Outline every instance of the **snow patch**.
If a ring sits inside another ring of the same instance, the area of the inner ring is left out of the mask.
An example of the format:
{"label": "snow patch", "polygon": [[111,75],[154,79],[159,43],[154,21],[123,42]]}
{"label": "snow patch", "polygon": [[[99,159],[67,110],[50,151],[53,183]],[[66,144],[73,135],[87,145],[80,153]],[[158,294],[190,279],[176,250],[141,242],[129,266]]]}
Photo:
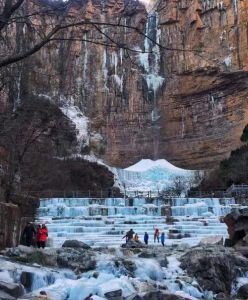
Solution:
{"label": "snow patch", "polygon": [[232,58],[230,54],[229,56],[225,57],[225,59],[223,61],[226,67],[230,67],[232,64]]}
{"label": "snow patch", "polygon": [[126,171],[139,172],[144,172],[149,170],[155,168],[159,167],[167,169],[169,171],[183,173],[188,172],[188,171],[177,167],[170,163],[164,159],[154,160],[156,161],[149,159],[142,159],[137,163],[127,168],[125,168]]}
{"label": "snow patch", "polygon": [[89,120],[88,119],[81,111],[78,107],[73,105],[68,104],[61,107],[60,106],[61,111],[74,123],[77,131],[77,137],[80,147],[80,148],[85,145],[87,145],[89,141],[88,132],[88,124]]}

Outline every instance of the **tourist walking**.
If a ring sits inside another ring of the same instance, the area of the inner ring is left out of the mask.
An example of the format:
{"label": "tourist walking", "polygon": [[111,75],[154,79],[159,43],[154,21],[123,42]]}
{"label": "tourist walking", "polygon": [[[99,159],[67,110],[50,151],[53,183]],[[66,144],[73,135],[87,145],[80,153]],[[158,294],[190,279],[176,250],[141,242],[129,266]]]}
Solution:
{"label": "tourist walking", "polygon": [[133,239],[133,235],[134,233],[133,229],[130,229],[122,239],[125,238],[126,238],[126,242],[128,242],[128,241]]}
{"label": "tourist walking", "polygon": [[32,243],[32,241],[35,236],[36,232],[34,226],[29,222],[28,221],[25,227],[23,232],[22,237],[24,241],[26,246],[30,247]]}
{"label": "tourist walking", "polygon": [[158,244],[159,242],[160,233],[158,228],[154,228],[154,243],[155,243],[157,239]]}
{"label": "tourist walking", "polygon": [[144,237],[144,241],[147,246],[148,244],[149,236],[147,232],[145,232]]}
{"label": "tourist walking", "polygon": [[166,233],[162,232],[161,237],[160,239],[163,247],[164,247],[165,238],[165,234]]}
{"label": "tourist walking", "polygon": [[44,248],[43,249],[45,248],[48,236],[48,230],[45,224],[42,224],[40,238],[40,247]]}

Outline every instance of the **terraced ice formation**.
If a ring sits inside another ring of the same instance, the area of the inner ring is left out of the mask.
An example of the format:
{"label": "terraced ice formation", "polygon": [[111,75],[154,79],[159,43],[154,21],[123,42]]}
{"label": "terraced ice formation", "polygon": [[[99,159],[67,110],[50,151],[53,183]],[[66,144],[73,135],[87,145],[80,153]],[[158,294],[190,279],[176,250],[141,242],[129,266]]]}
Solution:
{"label": "terraced ice formation", "polygon": [[220,235],[225,237],[227,233],[226,225],[220,221],[222,217],[236,207],[235,200],[231,198],[220,199],[216,198],[177,198],[169,200],[164,200],[156,198],[134,198],[130,199],[118,198],[107,198],[103,199],[89,198],[53,198],[49,199],[41,199],[41,203],[38,211],[37,222],[47,222],[49,232],[49,236],[52,240],[54,246],[61,246],[64,241],[68,239],[76,239],[84,242],[92,246],[118,246],[125,242],[122,238],[131,227],[139,236],[142,241],[144,232],[148,232],[150,237],[149,243],[153,244],[153,236],[154,228],[158,227],[161,232],[165,232],[166,240],[167,245],[183,243],[187,243],[191,245],[197,244],[204,237],[215,235]]}

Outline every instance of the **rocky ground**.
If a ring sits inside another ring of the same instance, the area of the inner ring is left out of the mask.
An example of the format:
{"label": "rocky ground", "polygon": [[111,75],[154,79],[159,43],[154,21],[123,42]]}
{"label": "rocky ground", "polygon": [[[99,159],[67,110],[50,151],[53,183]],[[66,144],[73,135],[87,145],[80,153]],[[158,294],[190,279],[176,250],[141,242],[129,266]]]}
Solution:
{"label": "rocky ground", "polygon": [[191,248],[185,245],[167,247],[157,246],[146,246],[140,243],[131,242],[127,246],[119,248],[103,248],[93,249],[81,242],[75,241],[68,241],[60,248],[49,248],[42,250],[23,246],[7,249],[1,252],[0,283],[0,299],[10,300],[15,299],[66,299],[101,300],[105,299],[112,300],[175,300],[210,299],[222,300],[239,299],[248,299],[248,258],[233,248],[227,248],[219,244],[222,240],[214,238],[203,242],[198,246]]}

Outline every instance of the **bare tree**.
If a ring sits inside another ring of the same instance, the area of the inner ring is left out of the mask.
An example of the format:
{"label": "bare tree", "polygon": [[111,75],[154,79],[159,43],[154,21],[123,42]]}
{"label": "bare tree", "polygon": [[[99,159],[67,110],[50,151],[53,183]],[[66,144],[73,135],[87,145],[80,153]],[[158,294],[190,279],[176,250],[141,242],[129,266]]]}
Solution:
{"label": "bare tree", "polygon": [[[123,22],[123,17],[138,4],[133,4],[132,0],[124,1],[119,18],[114,22],[105,22],[100,20],[90,19],[87,5],[81,7],[80,17],[73,12],[75,0],[69,0],[65,2],[61,1],[38,0],[0,0],[0,36],[2,43],[6,47],[1,47],[2,53],[0,53],[0,68],[7,66],[22,60],[32,55],[37,52],[43,47],[49,43],[60,40],[81,41],[85,41],[114,48],[122,48],[128,51],[139,52],[130,45],[120,42],[117,38],[113,38],[105,32],[105,28],[118,28],[129,32],[135,33],[149,39],[156,45],[165,50],[186,51],[196,51],[191,49],[181,49],[163,46],[144,33],[144,29],[137,26],[128,25]],[[79,27],[100,33],[101,39],[97,38],[85,39],[73,34],[66,37],[62,34],[72,28],[76,32]],[[18,41],[18,27],[25,31],[28,30],[32,37],[21,47],[13,42],[13,34],[15,34]],[[49,23],[45,24],[44,19],[48,19]],[[10,52],[5,52],[7,47]],[[10,51],[11,47],[14,50]]]}
{"label": "bare tree", "polygon": [[[28,165],[28,174],[30,178],[30,183],[32,182],[32,178],[36,173],[35,180],[38,178],[37,171],[41,176],[43,171],[42,165],[46,161],[45,157],[54,155],[56,154],[54,150],[55,148],[52,141],[57,137],[57,130],[63,130],[63,122],[68,131],[68,125],[59,109],[47,102],[32,99],[32,101],[25,102],[20,105],[15,112],[6,113],[0,115],[0,149],[2,149],[1,158],[2,173],[1,174],[1,187],[4,192],[4,199],[6,202],[10,202],[13,195],[20,189],[23,171]],[[71,139],[72,143],[77,138],[72,136]],[[70,132],[65,131],[64,135]]]}

